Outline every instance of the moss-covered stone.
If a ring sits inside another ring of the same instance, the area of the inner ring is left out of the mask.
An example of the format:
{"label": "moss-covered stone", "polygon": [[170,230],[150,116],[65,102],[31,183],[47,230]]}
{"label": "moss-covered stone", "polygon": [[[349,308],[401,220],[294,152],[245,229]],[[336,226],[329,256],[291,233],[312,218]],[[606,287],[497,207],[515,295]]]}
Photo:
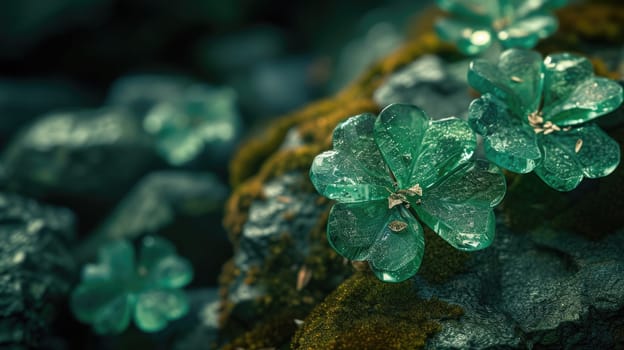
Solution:
{"label": "moss-covered stone", "polygon": [[[350,274],[352,269],[329,245],[325,236],[325,229],[328,211],[328,206],[316,226],[311,230],[309,253],[302,261],[301,257],[294,256],[293,242],[289,233],[285,233],[271,245],[269,254],[263,265],[255,267],[253,273],[247,273],[246,284],[259,287],[267,292],[255,300],[249,312],[259,316],[252,325],[228,316],[234,305],[226,300],[227,287],[239,274],[233,263],[227,264],[221,277],[222,293],[221,323],[224,336],[233,339],[225,345],[225,349],[241,347],[245,349],[257,349],[269,347],[279,348],[288,344],[295,330],[293,320],[303,318]],[[303,284],[298,282],[302,273],[309,273],[310,277]],[[328,201],[322,199],[319,204],[327,206]]]}
{"label": "moss-covered stone", "polygon": [[[291,170],[307,171],[315,155],[331,147],[332,130],[340,122],[350,116],[366,112],[377,112],[378,108],[372,100],[372,95],[388,76],[424,54],[436,54],[448,57],[458,57],[454,49],[438,40],[432,29],[435,10],[413,21],[408,41],[401,48],[370,67],[362,76],[336,95],[313,103],[278,119],[266,128],[265,132],[243,143],[230,165],[231,181],[234,191],[227,204],[224,222],[235,249],[253,201],[264,197],[263,184]],[[402,349],[423,346],[428,335],[436,331],[439,326],[432,318],[458,317],[460,310],[438,301],[417,299],[408,284],[384,285],[366,273],[359,273],[343,284],[309,315],[294,339],[293,347],[297,349],[368,348],[392,348],[402,344]],[[318,219],[318,224],[310,234],[309,254],[303,258],[289,256],[288,232],[271,247],[271,253],[265,264],[246,277],[246,283],[261,287],[268,292],[252,306],[261,315],[272,315],[251,323],[240,323],[228,318],[227,285],[241,273],[231,263],[225,266],[221,281],[224,304],[221,322],[233,348],[285,347],[293,330],[293,318],[302,318],[353,270],[350,264],[332,250],[325,237],[326,211]],[[574,205],[577,192],[565,194],[551,190],[533,175],[507,175],[510,182],[508,194],[503,204],[503,216],[513,229],[523,229],[547,222],[559,225],[574,225],[575,230],[595,232],[594,225],[610,221],[609,225],[622,225],[609,220],[620,215],[612,211],[622,208],[620,190],[622,183],[620,171],[600,181],[607,181],[596,193],[584,194],[584,204]],[[538,49],[545,54],[564,50],[581,52],[594,42],[624,43],[624,9],[617,0],[607,5],[605,1],[576,4],[557,11],[562,28],[555,36],[541,43]],[[442,283],[463,269],[469,255],[455,250],[427,229],[425,257],[419,274],[429,282]],[[296,131],[302,139],[302,145],[294,148],[279,149],[290,130]],[[596,71],[600,75],[614,77],[607,64],[596,58],[592,58]],[[297,279],[303,268],[312,275],[304,288],[297,288]],[[309,186],[300,190],[309,193],[314,190]],[[326,200],[319,197],[319,204],[329,204]],[[581,20],[593,25],[576,25]],[[402,309],[417,310],[412,315]],[[353,307],[360,307],[359,311],[349,311]],[[613,203],[610,208],[604,209],[608,202]],[[332,322],[323,321],[324,316]]]}
{"label": "moss-covered stone", "polygon": [[292,349],[336,349],[416,349],[424,347],[427,337],[441,329],[440,324],[436,321],[441,319],[458,318],[462,313],[461,308],[435,299],[425,300],[418,297],[413,284],[409,281],[397,284],[389,284],[381,282],[369,272],[358,272],[346,281],[311,312],[293,338]]}

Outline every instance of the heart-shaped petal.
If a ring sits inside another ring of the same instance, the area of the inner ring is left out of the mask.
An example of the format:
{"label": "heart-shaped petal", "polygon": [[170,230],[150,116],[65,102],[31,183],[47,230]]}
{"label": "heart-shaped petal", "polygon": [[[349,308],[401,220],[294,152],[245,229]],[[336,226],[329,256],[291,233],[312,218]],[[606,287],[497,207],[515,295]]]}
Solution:
{"label": "heart-shaped petal", "polygon": [[175,246],[168,241],[159,237],[151,236],[146,236],[141,242],[139,249],[139,265],[149,271],[159,263],[163,259],[172,255],[176,255],[176,251]]}
{"label": "heart-shaped petal", "polygon": [[412,215],[400,206],[389,209],[387,201],[375,201],[366,203],[338,203],[332,209],[328,223],[327,233],[329,242],[340,255],[352,260],[368,260],[374,273],[382,280],[390,282],[400,282],[414,275],[420,266],[424,249],[424,240],[422,230],[419,224]]}
{"label": "heart-shaped petal", "polygon": [[545,85],[543,114],[544,118],[560,126],[573,125],[585,122],[615,110],[623,101],[622,87],[615,82],[605,78],[594,77],[593,67],[590,61],[584,57],[567,53],[549,55],[545,60]]}
{"label": "heart-shaped petal", "polygon": [[105,281],[113,279],[122,280],[131,279],[136,272],[135,255],[134,249],[128,241],[124,240],[116,240],[106,244],[98,251],[98,262],[95,264],[89,264],[84,267],[82,271],[82,279],[85,283],[98,280]]}
{"label": "heart-shaped petal", "polygon": [[438,179],[453,171],[457,167],[470,159],[476,146],[476,139],[473,132],[465,121],[455,118],[449,118],[435,121],[431,121],[422,110],[415,106],[400,104],[393,104],[382,110],[375,124],[375,138],[384,159],[397,180],[400,189],[408,189],[417,184],[422,188],[428,187]]}
{"label": "heart-shaped petal", "polygon": [[541,154],[535,133],[527,124],[510,115],[510,111],[504,103],[490,94],[487,94],[473,101],[469,108],[469,122],[475,131],[483,136],[486,157],[491,161],[504,168],[519,173],[527,173],[533,170],[541,158]]}
{"label": "heart-shaped petal", "polygon": [[540,54],[534,51],[519,49],[511,49],[503,52],[497,65],[483,59],[478,59],[470,63],[468,74],[468,80],[471,86],[483,94],[490,93],[505,102],[521,119],[538,109],[541,97],[543,84],[542,63],[542,58]]}
{"label": "heart-shaped petal", "polygon": [[551,187],[560,191],[569,191],[577,187],[584,176],[592,178],[606,176],[615,170],[620,160],[620,149],[618,143],[607,135],[597,126],[592,124],[569,130],[548,135],[541,135],[540,140],[543,153],[543,161],[535,170],[536,174]]}
{"label": "heart-shaped petal", "polygon": [[116,334],[121,332],[126,329],[129,324],[133,300],[131,296],[125,292],[123,284],[116,281],[110,281],[106,282],[98,281],[99,282],[86,283],[79,286],[73,291],[70,297],[70,306],[76,318],[82,322],[91,323],[98,334]]}
{"label": "heart-shaped petal", "polygon": [[175,289],[158,289],[144,292],[138,295],[135,309],[134,318],[136,325],[141,329],[147,332],[155,332],[164,329],[170,320],[175,320],[185,315],[189,309],[189,304],[185,292]]}
{"label": "heart-shaped petal", "polygon": [[159,286],[169,288],[181,288],[187,285],[193,279],[193,270],[190,262],[186,259],[176,256],[168,256],[159,261],[149,272],[151,277]]}
{"label": "heart-shaped petal", "polygon": [[420,205],[414,207],[420,219],[424,222],[446,241],[457,249],[469,251],[483,249],[490,245],[493,240],[495,231],[495,220],[492,208],[502,200],[506,189],[505,179],[500,170],[489,163],[481,161],[465,165],[424,192]]}
{"label": "heart-shaped petal", "polygon": [[310,171],[310,178],[318,192],[327,197],[344,203],[359,202],[387,198],[394,187],[381,155],[373,138],[373,127],[376,117],[371,114],[362,114],[348,119],[337,126],[333,135],[333,150],[322,153],[314,158]]}
{"label": "heart-shaped petal", "polygon": [[488,24],[476,25],[474,23],[460,19],[450,18],[443,18],[436,22],[435,26],[436,32],[441,40],[455,43],[460,51],[467,55],[476,55],[482,53],[492,44],[493,37]]}
{"label": "heart-shaped petal", "polygon": [[437,5],[442,9],[457,15],[475,20],[480,20],[484,22],[489,22],[493,19],[499,17],[501,14],[501,9],[499,1],[466,0],[437,0]]}
{"label": "heart-shaped petal", "polygon": [[504,47],[509,48],[522,48],[529,49],[534,47],[540,39],[545,38],[553,34],[556,30],[558,26],[558,21],[554,16],[544,13],[537,13],[515,21],[497,33],[499,40]]}

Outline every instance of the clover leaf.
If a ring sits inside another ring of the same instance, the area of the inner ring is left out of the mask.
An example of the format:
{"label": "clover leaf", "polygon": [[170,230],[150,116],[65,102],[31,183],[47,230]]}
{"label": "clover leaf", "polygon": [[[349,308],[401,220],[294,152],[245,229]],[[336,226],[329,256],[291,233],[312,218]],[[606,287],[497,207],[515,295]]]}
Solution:
{"label": "clover leaf", "polygon": [[207,152],[214,157],[218,157],[228,153],[235,140],[240,128],[240,119],[236,106],[236,95],[231,88],[216,88],[201,84],[195,84],[187,88],[181,96],[163,101],[157,104],[148,112],[143,121],[144,130],[154,137],[156,148],[160,155],[172,165],[177,166],[184,165],[199,157],[202,153]]}
{"label": "clover leaf", "polygon": [[584,177],[595,178],[609,175],[620,162],[620,146],[597,126],[589,121],[615,110],[623,101],[622,87],[617,83],[608,79],[594,76],[592,65],[586,58],[568,53],[548,55],[543,61],[540,53],[519,49],[510,49],[501,54],[498,64],[494,64],[482,59],[477,59],[471,63],[468,74],[468,80],[471,86],[484,95],[472,102],[469,108],[469,121],[474,130],[483,136],[486,155],[488,159],[501,167],[517,173],[527,173],[533,171],[549,186],[560,191],[568,191],[576,188]]}
{"label": "clover leaf", "polygon": [[474,134],[466,122],[456,118],[433,121],[419,108],[411,105],[395,104],[385,108],[378,116],[368,113],[351,117],[337,126],[333,134],[333,149],[320,154],[314,159],[310,172],[311,181],[319,193],[338,202],[333,206],[328,220],[327,235],[329,242],[338,253],[351,260],[367,260],[378,279],[390,282],[400,282],[414,275],[418,270],[425,250],[421,220],[455,248],[468,251],[486,248],[494,238],[495,222],[492,208],[502,200],[506,189],[505,180],[499,169],[484,161],[475,161],[472,157],[476,143]]}
{"label": "clover leaf", "polygon": [[436,31],[443,40],[455,43],[460,51],[465,54],[474,55],[483,52],[496,40],[505,48],[517,47],[522,48],[533,48],[539,40],[549,36],[557,30],[558,20],[551,14],[549,10],[565,5],[567,0],[485,0],[437,0],[438,6],[452,15],[450,17],[439,20],[436,24]]}
{"label": "clover leaf", "polygon": [[163,238],[147,237],[140,244],[138,265],[136,262],[134,249],[128,241],[120,240],[107,244],[100,250],[97,264],[88,264],[83,269],[81,282],[72,292],[70,303],[72,311],[78,320],[85,323],[91,323],[97,334],[113,334],[125,331],[132,318],[142,331],[153,332],[164,329],[169,321],[182,317],[188,312],[189,307],[187,297],[181,289],[192,280],[192,267],[187,260],[176,255],[174,246]]}

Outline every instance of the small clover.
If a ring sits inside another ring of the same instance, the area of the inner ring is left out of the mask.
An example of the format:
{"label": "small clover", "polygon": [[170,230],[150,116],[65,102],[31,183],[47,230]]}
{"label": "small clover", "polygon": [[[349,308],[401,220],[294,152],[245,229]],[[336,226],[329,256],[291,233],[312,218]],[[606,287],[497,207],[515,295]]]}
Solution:
{"label": "small clover", "polygon": [[158,152],[172,165],[183,165],[193,160],[208,148],[212,154],[219,154],[226,153],[233,144],[239,130],[240,124],[239,116],[235,106],[235,100],[236,96],[233,90],[226,88],[219,89],[197,84],[191,86],[184,91],[183,95],[160,103],[153,107],[146,116],[143,122],[144,130],[155,138]]}
{"label": "small clover", "polygon": [[476,143],[474,134],[466,122],[456,118],[431,121],[421,109],[409,105],[395,104],[387,107],[376,117],[370,113],[353,116],[337,126],[333,134],[333,150],[322,153],[314,159],[310,172],[311,181],[320,194],[339,202],[331,209],[327,229],[328,240],[338,253],[351,260],[367,260],[377,277],[383,281],[400,282],[412,276],[418,271],[424,251],[423,231],[418,218],[454,247],[461,250],[475,250],[487,247],[494,238],[495,221],[492,208],[501,201],[506,189],[505,181],[499,169],[483,161],[473,161],[472,156]]}
{"label": "small clover", "polygon": [[72,311],[77,319],[85,323],[91,323],[97,334],[115,334],[124,331],[132,318],[141,330],[148,332],[154,332],[164,329],[169,321],[180,318],[188,312],[189,306],[185,293],[180,289],[190,282],[193,274],[191,264],[186,260],[176,255],[174,246],[164,239],[155,237],[146,237],[140,244],[138,264],[136,264],[134,249],[128,241],[122,240],[113,242],[105,246],[100,250],[97,264],[88,264],[83,269],[81,282],[72,292],[70,303]]}
{"label": "small clover", "polygon": [[594,124],[587,122],[616,109],[623,101],[622,87],[614,81],[594,76],[592,65],[586,58],[566,53],[550,55],[545,59],[537,52],[519,49],[511,49],[502,53],[498,65],[479,59],[472,62],[468,74],[468,80],[471,86],[485,95],[472,102],[469,108],[469,121],[474,130],[484,136],[484,145],[487,158],[501,167],[517,173],[527,173],[533,171],[549,186],[561,192],[575,189],[584,177],[595,178],[608,175],[618,166],[620,158],[620,149],[618,144]]}
{"label": "small clover", "polygon": [[444,0],[437,0],[438,6],[452,15],[452,17],[441,19],[436,24],[436,30],[441,39],[455,43],[460,51],[465,54],[476,55],[486,50],[494,40],[498,40],[504,48],[533,48],[539,40],[549,36],[556,31],[559,21],[548,11],[566,4],[566,0]]}

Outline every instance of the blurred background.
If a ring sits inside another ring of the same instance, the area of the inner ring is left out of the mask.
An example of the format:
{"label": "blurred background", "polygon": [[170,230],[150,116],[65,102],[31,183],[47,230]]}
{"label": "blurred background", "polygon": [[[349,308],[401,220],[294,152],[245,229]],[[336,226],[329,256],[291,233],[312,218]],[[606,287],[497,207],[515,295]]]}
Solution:
{"label": "blurred background", "polygon": [[[79,212],[80,233],[88,232],[140,177],[155,169],[172,168],[211,171],[223,183],[227,182],[227,162],[239,141],[247,135],[259,131],[266,121],[302,106],[310,101],[336,92],[357,76],[366,66],[399,46],[407,31],[407,21],[429,2],[394,0],[323,1],[308,2],[235,0],[226,2],[206,0],[182,0],[175,3],[164,0],[5,0],[0,2],[0,181],[2,188],[71,207]],[[61,156],[51,157],[57,150],[61,147]],[[99,151],[89,151],[88,147],[101,147]]]}
{"label": "blurred background", "polygon": [[44,334],[49,348],[153,348],[164,336],[150,337],[132,328],[121,338],[98,338],[84,325],[75,322],[66,305],[67,292],[77,283],[81,265],[94,260],[103,242],[117,238],[135,239],[151,233],[166,237],[194,264],[195,276],[191,288],[197,300],[215,298],[218,275],[224,262],[231,256],[231,248],[221,224],[225,200],[229,194],[227,163],[240,141],[250,134],[260,133],[268,120],[305,105],[312,100],[335,93],[360,74],[372,62],[398,48],[408,31],[408,21],[430,1],[396,0],[367,0],[296,2],[289,1],[137,0],[4,0],[0,2],[0,219],[5,242],[15,234],[21,245],[3,244],[2,257],[25,256],[16,264],[0,258],[0,271],[7,276],[18,276],[20,286],[30,286],[30,294],[6,287],[0,291],[3,300],[0,344],[27,344],[34,335]]}

